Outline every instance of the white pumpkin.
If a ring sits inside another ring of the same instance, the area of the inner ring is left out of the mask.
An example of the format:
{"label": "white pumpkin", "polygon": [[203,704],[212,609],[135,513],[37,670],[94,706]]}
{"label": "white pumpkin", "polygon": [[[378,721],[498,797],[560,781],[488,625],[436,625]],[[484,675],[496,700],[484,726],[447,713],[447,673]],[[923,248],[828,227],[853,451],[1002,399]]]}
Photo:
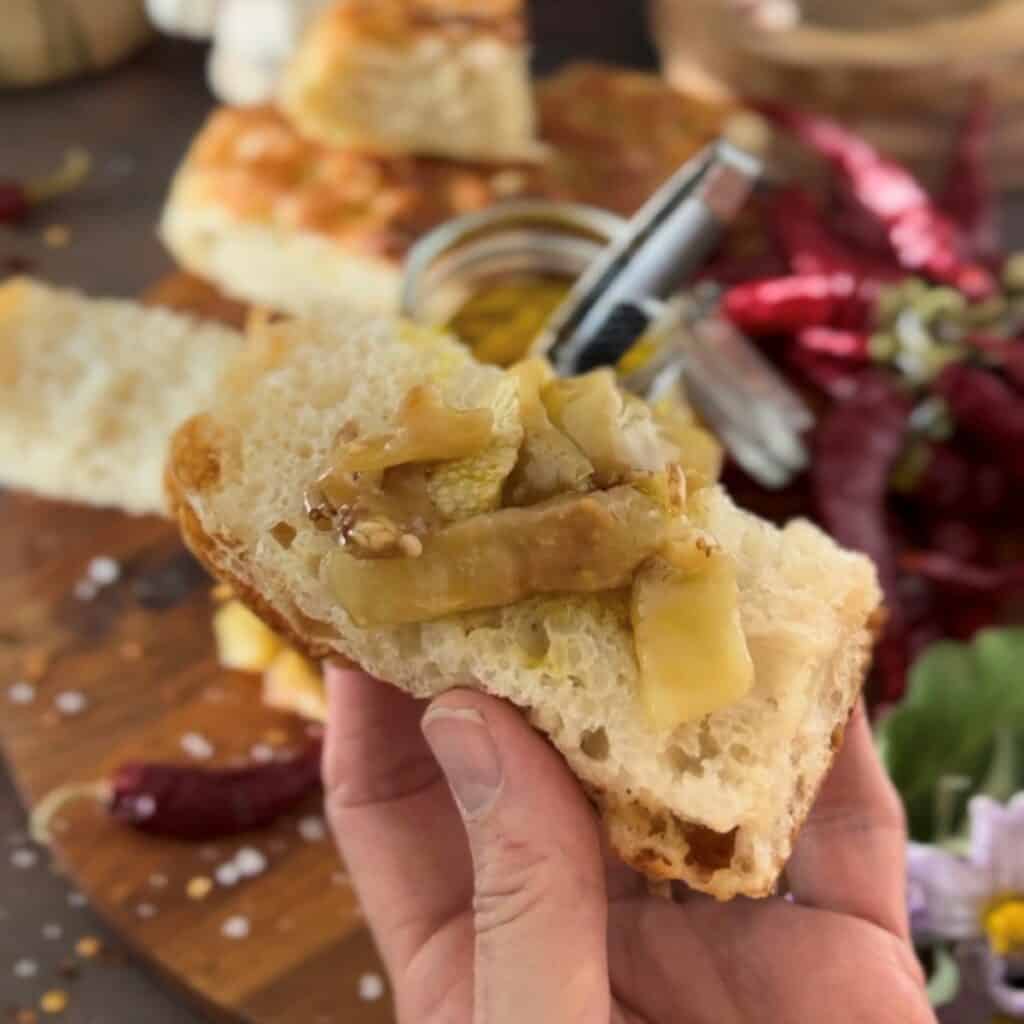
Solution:
{"label": "white pumpkin", "polygon": [[202,39],[212,38],[213,42],[207,65],[208,81],[214,93],[225,103],[244,106],[263,103],[273,99],[286,62],[297,47],[302,34],[312,17],[329,0],[146,0],[149,16],[161,30],[170,34]]}
{"label": "white pumpkin", "polygon": [[209,82],[216,95],[224,102],[237,105],[249,105],[267,102],[274,98],[285,65],[295,50],[309,22],[328,0],[220,0],[213,35],[214,43],[208,66]]}
{"label": "white pumpkin", "polygon": [[166,34],[196,39],[207,39],[212,36],[219,0],[146,0],[146,8],[150,18],[156,27]]}
{"label": "white pumpkin", "polygon": [[107,67],[133,52],[149,37],[151,31],[141,0],[3,0],[0,4],[0,87],[20,87],[44,84]]}

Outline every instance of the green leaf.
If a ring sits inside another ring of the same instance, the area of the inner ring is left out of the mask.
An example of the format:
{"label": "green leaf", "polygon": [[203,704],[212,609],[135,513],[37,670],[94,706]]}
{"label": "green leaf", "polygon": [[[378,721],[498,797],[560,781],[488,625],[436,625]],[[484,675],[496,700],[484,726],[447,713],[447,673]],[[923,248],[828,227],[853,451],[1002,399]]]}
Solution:
{"label": "green leaf", "polygon": [[938,1008],[944,1006],[953,1001],[960,988],[960,972],[959,967],[952,953],[946,947],[942,946],[934,949],[934,967],[928,979],[927,986],[927,992],[929,1000],[932,1006]]}
{"label": "green leaf", "polygon": [[930,647],[914,663],[905,700],[875,730],[880,753],[905,803],[912,838],[925,842],[947,837],[938,835],[939,782],[946,776],[963,776],[970,780],[969,795],[985,792],[1001,799],[1024,787],[1024,629],[1000,629],[981,632],[970,645],[943,641]]}

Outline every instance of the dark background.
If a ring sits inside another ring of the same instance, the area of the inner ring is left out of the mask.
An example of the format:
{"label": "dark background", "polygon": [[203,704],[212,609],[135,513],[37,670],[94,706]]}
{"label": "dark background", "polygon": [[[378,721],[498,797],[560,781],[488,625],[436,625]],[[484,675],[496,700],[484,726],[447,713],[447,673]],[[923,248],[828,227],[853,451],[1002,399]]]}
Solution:
{"label": "dark background", "polygon": [[[161,39],[127,64],[101,77],[26,93],[0,94],[0,179],[39,173],[56,164],[69,144],[85,144],[93,156],[94,170],[85,186],[47,208],[47,223],[68,226],[72,239],[64,249],[46,246],[39,227],[16,232],[0,226],[0,277],[18,269],[95,294],[135,296],[172,267],[155,236],[155,224],[172,172],[213,101],[205,86],[203,46]],[[106,935],[89,910],[76,905],[66,883],[53,874],[44,855],[33,868],[16,868],[9,854],[24,843],[24,815],[5,770],[0,763],[0,1021],[14,1020],[14,1007],[30,1005],[42,987],[65,988],[72,994],[68,1009],[59,1019],[67,1024],[126,1022],[153,1024],[194,1024],[201,1019],[130,960],[88,965],[77,979],[61,978],[60,969],[80,935]],[[533,0],[537,72],[549,71],[570,56],[591,57],[642,67],[653,66],[655,57],[647,37],[639,0]],[[988,1024],[993,1016],[970,991],[942,1016],[945,1022]],[[25,980],[15,977],[12,966],[24,957],[39,963],[39,977]],[[1024,224],[1024,203],[1013,203],[1013,220]],[[5,691],[11,680],[0,680],[0,715]]]}

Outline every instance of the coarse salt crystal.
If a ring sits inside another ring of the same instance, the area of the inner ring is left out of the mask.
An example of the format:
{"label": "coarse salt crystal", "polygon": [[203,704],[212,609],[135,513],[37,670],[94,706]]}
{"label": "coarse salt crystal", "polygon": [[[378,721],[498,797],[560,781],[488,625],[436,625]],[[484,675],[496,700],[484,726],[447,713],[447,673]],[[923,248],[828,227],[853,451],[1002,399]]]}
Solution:
{"label": "coarse salt crystal", "polygon": [[199,760],[207,760],[213,756],[214,748],[211,742],[201,734],[194,732],[190,732],[183,735],[180,740],[181,749],[190,756]]}
{"label": "coarse salt crystal", "polygon": [[23,848],[15,849],[10,856],[10,862],[13,867],[24,870],[30,869],[36,865],[38,861],[38,853],[32,848]]}
{"label": "coarse salt crystal", "polygon": [[373,973],[362,974],[359,980],[359,996],[361,1000],[370,1002],[379,1000],[383,995],[385,990],[383,979],[379,974]]}
{"label": "coarse salt crystal", "polygon": [[87,569],[87,576],[90,581],[100,587],[112,585],[117,582],[121,575],[121,568],[119,563],[114,559],[107,556],[100,556],[92,559],[89,563]]}
{"label": "coarse salt crystal", "polygon": [[168,878],[165,874],[159,873],[153,873],[148,880],[150,886],[158,889],[167,887],[168,882]]}
{"label": "coarse salt crystal", "polygon": [[241,878],[241,874],[236,865],[232,862],[228,862],[218,866],[214,873],[214,877],[218,884],[227,887],[235,886]]}
{"label": "coarse salt crystal", "polygon": [[221,932],[224,937],[232,939],[245,939],[250,933],[250,923],[247,917],[241,915],[237,915],[226,919],[222,925]]}
{"label": "coarse salt crystal", "polygon": [[22,680],[11,685],[8,690],[8,698],[11,703],[21,705],[27,705],[34,701],[36,694],[36,687],[30,682]]}
{"label": "coarse salt crystal", "polygon": [[274,749],[268,744],[259,743],[252,746],[250,750],[250,756],[251,760],[257,763],[266,763],[274,760]]}
{"label": "coarse salt crystal", "polygon": [[13,972],[16,978],[28,978],[35,977],[38,973],[38,965],[36,961],[29,959],[19,959],[13,966]]}
{"label": "coarse salt crystal", "polygon": [[88,701],[85,695],[79,691],[63,691],[57,695],[54,701],[54,705],[61,714],[67,716],[75,716],[80,714],[88,707]]}
{"label": "coarse salt crystal", "polygon": [[318,842],[326,839],[326,826],[323,818],[315,815],[311,815],[303,818],[299,821],[297,826],[299,834],[306,842]]}
{"label": "coarse salt crystal", "polygon": [[95,583],[88,579],[83,579],[76,582],[73,588],[73,595],[77,600],[85,602],[93,600],[96,596],[99,589]]}
{"label": "coarse salt crystal", "polygon": [[70,907],[78,909],[83,908],[87,905],[87,899],[81,892],[75,891],[70,891],[67,895],[67,902]]}
{"label": "coarse salt crystal", "polygon": [[137,904],[135,911],[138,917],[142,919],[150,919],[156,916],[157,912],[156,906],[150,903],[144,903]]}
{"label": "coarse salt crystal", "polygon": [[41,930],[42,937],[49,941],[57,941],[63,936],[63,929],[61,925],[56,923],[48,923],[43,926]]}
{"label": "coarse salt crystal", "polygon": [[241,877],[256,877],[267,869],[267,858],[260,850],[250,847],[244,847],[238,851],[233,862]]}

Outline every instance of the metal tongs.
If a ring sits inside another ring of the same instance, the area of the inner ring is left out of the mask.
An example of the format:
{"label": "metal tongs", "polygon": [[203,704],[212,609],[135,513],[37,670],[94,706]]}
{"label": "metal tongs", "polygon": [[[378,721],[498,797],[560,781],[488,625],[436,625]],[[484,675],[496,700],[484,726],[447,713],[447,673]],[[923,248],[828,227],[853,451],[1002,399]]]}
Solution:
{"label": "metal tongs", "polygon": [[642,341],[643,360],[620,379],[624,387],[652,401],[682,387],[688,400],[747,473],[767,487],[783,487],[808,465],[809,456],[801,435],[813,424],[813,414],[800,397],[735,327],[717,313],[714,289],[702,286],[679,298],[679,289],[696,275],[755,187],[762,168],[758,159],[723,140],[704,148],[660,188],[582,276],[532,347],[532,353],[546,356],[560,375],[574,375],[599,366],[613,366]]}

